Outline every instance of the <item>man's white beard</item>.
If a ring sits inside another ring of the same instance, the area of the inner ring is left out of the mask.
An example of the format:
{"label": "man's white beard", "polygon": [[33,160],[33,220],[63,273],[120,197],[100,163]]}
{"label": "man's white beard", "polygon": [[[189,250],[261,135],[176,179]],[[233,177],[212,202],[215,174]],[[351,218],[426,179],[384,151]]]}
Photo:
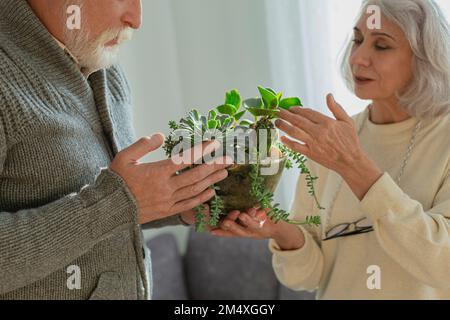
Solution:
{"label": "man's white beard", "polygon": [[[133,34],[133,30],[128,27],[127,28],[115,29],[111,29],[104,32],[94,40],[89,39],[89,34],[84,31],[69,31],[66,35],[65,45],[71,53],[78,61],[80,68],[90,73],[101,69],[108,68],[116,62],[121,44],[126,40],[130,40]],[[105,47],[105,44],[113,39],[117,39],[117,45]]]}

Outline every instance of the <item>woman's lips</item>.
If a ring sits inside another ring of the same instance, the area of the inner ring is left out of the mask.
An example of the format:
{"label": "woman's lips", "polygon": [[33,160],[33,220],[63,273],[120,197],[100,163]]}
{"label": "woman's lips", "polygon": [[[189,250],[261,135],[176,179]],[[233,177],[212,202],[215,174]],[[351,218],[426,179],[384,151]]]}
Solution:
{"label": "woman's lips", "polygon": [[358,86],[366,85],[374,81],[373,79],[372,79],[358,76],[354,76],[354,80],[355,84],[360,85]]}

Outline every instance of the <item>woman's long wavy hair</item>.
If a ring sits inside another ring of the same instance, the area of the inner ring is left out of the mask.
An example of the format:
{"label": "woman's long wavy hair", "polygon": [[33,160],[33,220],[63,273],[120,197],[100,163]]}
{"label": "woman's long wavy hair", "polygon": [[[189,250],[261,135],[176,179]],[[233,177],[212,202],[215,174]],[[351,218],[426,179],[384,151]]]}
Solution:
{"label": "woman's long wavy hair", "polygon": [[[450,113],[450,27],[442,11],[434,0],[364,0],[358,18],[364,15],[369,5],[377,5],[380,9],[385,18],[395,23],[402,29],[410,43],[414,56],[413,60],[414,74],[412,81],[402,93],[397,93],[400,104],[410,115],[419,118],[428,118]],[[341,60],[341,71],[348,87],[354,92],[354,84],[349,60],[352,49],[352,42],[348,42]]]}

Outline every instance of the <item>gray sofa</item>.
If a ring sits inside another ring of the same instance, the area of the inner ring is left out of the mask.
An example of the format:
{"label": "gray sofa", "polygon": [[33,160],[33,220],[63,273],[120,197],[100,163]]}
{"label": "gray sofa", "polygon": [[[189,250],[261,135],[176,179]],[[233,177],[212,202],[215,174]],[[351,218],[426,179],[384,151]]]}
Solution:
{"label": "gray sofa", "polygon": [[263,240],[258,241],[246,239],[231,239],[214,237],[206,233],[196,233],[192,231],[189,234],[186,254],[181,256],[173,234],[162,234],[146,242],[152,253],[153,275],[154,284],[153,299],[158,300],[285,300],[309,300],[314,299],[314,293],[293,291],[281,285],[276,278],[271,265],[271,254],[267,247],[267,241]]}

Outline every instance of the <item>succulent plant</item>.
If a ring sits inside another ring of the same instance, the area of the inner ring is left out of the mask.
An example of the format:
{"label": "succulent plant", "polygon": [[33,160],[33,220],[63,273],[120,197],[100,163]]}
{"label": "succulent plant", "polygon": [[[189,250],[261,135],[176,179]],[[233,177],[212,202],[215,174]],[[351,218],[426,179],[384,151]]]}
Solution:
{"label": "succulent plant", "polygon": [[[256,153],[256,164],[251,164],[251,170],[249,174],[251,181],[251,188],[250,193],[264,209],[268,209],[268,217],[276,221],[282,220],[295,224],[307,224],[316,225],[320,224],[320,216],[309,217],[303,222],[289,220],[289,213],[278,208],[280,204],[273,204],[273,193],[265,189],[264,180],[261,176],[259,167],[261,159],[265,159],[270,153],[272,146],[276,146],[283,156],[290,158],[286,167],[291,167],[294,161],[306,176],[310,194],[315,197],[319,209],[323,209],[318,202],[314,188],[314,181],[318,178],[312,176],[305,164],[305,157],[277,143],[278,136],[273,122],[278,116],[279,109],[288,109],[302,106],[301,100],[296,97],[282,98],[282,93],[276,93],[273,89],[258,87],[260,97],[242,101],[239,92],[235,90],[227,92],[225,96],[225,103],[209,111],[207,115],[202,115],[195,109],[191,111],[177,123],[173,121],[169,122],[171,132],[167,137],[163,147],[168,157],[172,157],[176,147],[183,143],[181,150],[192,147],[196,144],[209,140],[218,140],[222,145],[224,154],[232,155],[237,163],[237,152],[240,148],[245,154],[247,160]],[[196,207],[196,231],[203,231],[208,223],[212,227],[217,226],[221,216],[226,215],[223,211],[224,204],[220,196],[216,195],[210,202],[210,218],[207,224],[204,220],[203,206]],[[258,147],[262,145],[259,140],[261,130],[267,130],[267,141],[265,155]],[[246,139],[249,131],[254,131],[257,142],[253,145]],[[244,116],[248,115],[253,116],[252,121]],[[220,189],[216,186],[210,186],[215,189]]]}

